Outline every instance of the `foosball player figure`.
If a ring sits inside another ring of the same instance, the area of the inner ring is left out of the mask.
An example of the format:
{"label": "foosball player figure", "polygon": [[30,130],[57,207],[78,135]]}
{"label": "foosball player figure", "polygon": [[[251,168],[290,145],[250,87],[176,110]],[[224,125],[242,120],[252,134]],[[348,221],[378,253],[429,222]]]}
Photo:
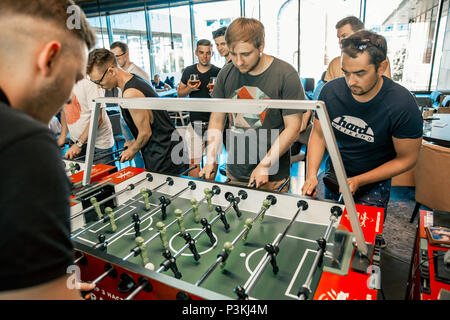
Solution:
{"label": "foosball player figure", "polygon": [[147,255],[146,249],[146,245],[144,243],[144,238],[140,237],[136,237],[135,241],[140,250],[140,253],[139,253],[141,257],[143,266],[145,266],[149,263],[149,259]]}
{"label": "foosball player figure", "polygon": [[179,279],[183,276],[182,275],[178,270],[176,263],[176,259],[173,257],[172,256],[170,251],[166,249],[167,250],[164,250],[162,255],[167,259],[165,261],[161,263],[161,266],[164,267],[165,270],[168,270],[170,268],[174,274],[175,278]]}
{"label": "foosball player figure", "polygon": [[268,199],[265,199],[263,202],[262,209],[262,213],[259,219],[260,222],[262,222],[265,216],[265,214],[268,208],[270,207],[271,203]]}
{"label": "foosball player figure", "polygon": [[213,207],[211,199],[212,197],[212,191],[210,189],[206,188],[205,187],[204,191],[206,198],[208,206],[208,209],[210,212],[213,211]]}
{"label": "foosball player figure", "polygon": [[224,244],[223,250],[219,253],[218,257],[222,257],[222,262],[221,260],[220,268],[222,269],[225,267],[226,263],[226,261],[229,255],[234,248],[234,247],[231,242],[226,241]]}
{"label": "foosball player figure", "polygon": [[179,225],[180,233],[181,235],[185,233],[184,220],[182,213],[183,212],[179,209],[175,209],[174,211],[174,215],[176,216],[178,227]]}
{"label": "foosball player figure", "polygon": [[162,217],[162,220],[165,220],[167,216],[167,206],[171,203],[170,199],[167,199],[163,196],[162,195],[159,199],[160,201]]}
{"label": "foosball player figure", "polygon": [[142,188],[141,191],[140,191],[142,195],[144,200],[145,208],[146,211],[150,210],[151,206],[150,207],[149,194],[146,188]]}
{"label": "foosball player figure", "polygon": [[159,231],[160,235],[160,237],[162,244],[163,248],[166,249],[168,248],[168,243],[167,239],[166,232],[165,224],[161,221],[160,221],[156,223],[156,226]]}
{"label": "foosball player figure", "polygon": [[132,215],[132,219],[134,223],[135,237],[139,237],[141,234],[140,229],[140,225],[141,221],[137,213],[135,213]]}
{"label": "foosball player figure", "polygon": [[242,238],[244,242],[245,240],[246,242],[249,233],[252,228],[253,224],[253,219],[249,218],[247,218],[245,222],[245,226],[247,229],[244,234]]}
{"label": "foosball player figure", "polygon": [[202,218],[200,221],[205,230],[205,231],[209,238],[212,245],[216,242],[216,240],[212,232],[212,228],[211,226],[208,222],[206,218]]}
{"label": "foosball player figure", "polygon": [[193,208],[193,212],[194,218],[195,223],[199,223],[200,221],[199,211],[198,208],[199,208],[198,201],[194,198],[190,199],[190,201]]}
{"label": "foosball player figure", "polygon": [[230,226],[227,221],[226,216],[226,214],[220,206],[216,206],[216,211],[220,216],[220,220],[223,222],[225,230],[227,230],[231,227]]}
{"label": "foosball player figure", "polygon": [[108,216],[112,232],[114,232],[118,229],[117,228],[115,221],[115,215],[113,209],[109,207],[106,207],[105,210],[106,215]]}
{"label": "foosball player figure", "polygon": [[263,248],[268,252],[268,253],[271,257],[271,259],[270,261],[273,269],[273,273],[276,274],[278,273],[279,269],[276,262],[276,255],[277,255],[279,251],[279,247],[278,246],[274,246],[270,243]]}
{"label": "foosball player figure", "polygon": [[188,245],[190,250],[194,256],[194,260],[197,261],[200,259],[200,256],[197,250],[195,245],[195,241],[190,234],[191,233],[185,233],[183,236],[183,237]]}
{"label": "foosball player figure", "polygon": [[103,213],[101,211],[100,205],[98,203],[96,198],[91,196],[90,201],[96,212],[98,217],[98,220],[101,220],[103,217]]}
{"label": "foosball player figure", "polygon": [[106,251],[108,243],[106,240],[106,236],[102,234],[101,233],[98,237],[99,243],[95,245],[94,244],[94,249],[98,249],[102,251]]}

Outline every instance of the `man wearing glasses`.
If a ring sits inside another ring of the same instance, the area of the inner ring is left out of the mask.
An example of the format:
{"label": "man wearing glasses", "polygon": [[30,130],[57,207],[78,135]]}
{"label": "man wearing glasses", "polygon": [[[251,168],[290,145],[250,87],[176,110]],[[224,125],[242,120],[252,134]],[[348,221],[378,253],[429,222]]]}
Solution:
{"label": "man wearing glasses", "polygon": [[145,80],[150,83],[150,79],[147,73],[141,68],[132,62],[130,60],[129,53],[129,49],[127,44],[122,42],[117,41],[111,44],[110,49],[115,55],[118,65],[124,70],[129,73],[138,75]]}
{"label": "man wearing glasses", "polygon": [[[362,30],[341,41],[342,51],[341,60],[344,77],[329,82],[324,86],[318,99],[325,102],[346,172],[349,186],[356,203],[384,208],[385,217],[390,194],[391,178],[413,167],[418,157],[422,138],[422,118],[414,98],[408,90],[383,75],[387,66],[386,56],[387,48],[386,40],[381,36],[369,31]],[[306,180],[301,193],[310,195],[318,184],[317,175],[325,149],[325,143],[320,123],[316,116],[308,145]],[[325,198],[337,200],[339,191],[332,191],[325,184]],[[325,176],[334,177],[334,172],[330,159],[327,159]]]}
{"label": "man wearing glasses", "polygon": [[[124,144],[128,147],[121,155],[120,162],[130,161],[140,150],[144,159],[145,165],[147,170],[168,174],[179,174],[188,167],[182,163],[182,156],[173,151],[181,139],[177,133],[166,110],[127,109],[121,109],[122,114],[135,139]],[[118,87],[121,91],[124,98],[158,97],[157,93],[149,83],[137,75],[128,73],[119,67],[115,57],[114,53],[106,49],[97,49],[90,52],[87,67],[87,72],[91,81],[105,89],[112,90]]]}

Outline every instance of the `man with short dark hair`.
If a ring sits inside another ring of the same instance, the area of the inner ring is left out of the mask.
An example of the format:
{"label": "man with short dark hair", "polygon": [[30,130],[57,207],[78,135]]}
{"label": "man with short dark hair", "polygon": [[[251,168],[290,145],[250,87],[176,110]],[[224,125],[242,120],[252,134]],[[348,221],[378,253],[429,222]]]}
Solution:
{"label": "man with short dark hair", "polygon": [[[408,90],[384,76],[387,65],[386,55],[387,49],[386,40],[381,36],[367,30],[361,30],[342,40],[342,53],[341,60],[344,77],[328,82],[323,88],[318,99],[325,102],[348,179],[348,184],[356,203],[385,208],[385,217],[390,194],[391,178],[414,167],[421,146],[423,121],[414,98]],[[315,118],[308,145],[306,180],[302,189],[302,194],[310,195],[318,184],[317,175],[325,149],[325,143],[320,122]],[[325,186],[325,198],[337,200],[339,195]],[[330,159],[327,159],[325,176],[334,176],[334,171]]]}
{"label": "man with short dark hair", "polygon": [[[289,190],[289,183],[284,184],[290,175],[290,159],[289,148],[299,135],[301,123],[301,112],[294,110],[270,109],[260,114],[236,113],[229,115],[223,112],[212,112],[208,129],[208,146],[207,163],[199,175],[204,174],[207,180],[214,176],[218,153],[220,149],[222,133],[226,117],[229,116],[231,129],[227,129],[228,133],[227,149],[228,153],[227,176],[232,184],[250,186],[274,191],[284,185],[282,192]],[[264,25],[258,20],[241,17],[233,21],[227,29],[225,37],[230,54],[232,63],[224,66],[218,76],[216,85],[212,93],[212,98],[229,98],[242,96],[249,97],[249,90],[254,93],[253,98],[268,99],[304,100],[305,96],[298,74],[292,66],[285,62],[264,53],[265,41]]]}
{"label": "man with short dark hair", "polygon": [[[84,78],[87,51],[95,45],[95,36],[80,8],[67,0],[1,0],[0,8],[0,112],[0,166],[4,171],[0,184],[0,250],[2,257],[0,268],[0,299],[80,299],[79,292],[69,286],[68,267],[74,264],[72,243],[70,239],[70,205],[69,200],[71,189],[63,167],[61,156],[54,134],[48,129],[48,123],[70,97],[74,84]],[[79,23],[77,27],[69,29],[71,18],[69,11]],[[84,285],[83,290],[92,290],[94,285]]]}
{"label": "man with short dark hair", "polygon": [[119,41],[111,43],[110,49],[115,55],[118,65],[124,70],[129,73],[138,75],[145,80],[150,83],[150,79],[148,75],[142,68],[138,66],[130,60],[129,52],[129,48],[127,44]]}
{"label": "man with short dark hair", "polygon": [[225,39],[225,35],[227,28],[228,27],[222,27],[213,32],[213,38],[215,42],[218,51],[220,55],[226,59],[226,64],[231,62],[231,58],[229,54],[229,50]]}
{"label": "man with short dark hair", "polygon": [[[183,72],[177,93],[178,97],[205,98],[210,98],[211,89],[207,86],[212,78],[216,78],[221,69],[211,64],[212,46],[211,42],[206,39],[200,39],[197,43],[195,54],[198,58],[198,63],[187,67]],[[190,123],[187,128],[186,140],[188,145],[189,155],[191,162],[191,166],[198,165],[198,167],[190,172],[190,176],[197,177],[200,170],[199,168],[204,152],[205,145],[203,139],[203,132],[206,130],[211,112],[190,112]],[[197,76],[194,80],[193,76]]]}
{"label": "man with short dark hair", "polygon": [[[344,18],[337,22],[335,27],[337,31],[337,36],[340,46],[342,40],[348,37],[357,31],[364,29],[364,23],[355,16],[349,16]],[[341,65],[341,55],[333,59],[329,64],[323,81],[327,82],[332,80],[344,76]],[[389,60],[386,55],[387,62],[387,66],[384,75],[389,78],[391,78],[391,73]]]}
{"label": "man with short dark hair", "polygon": [[[175,147],[180,141],[179,137],[175,131],[175,128],[166,110],[158,110],[136,109],[129,108],[120,110],[135,140],[125,142],[125,144],[128,148],[122,152],[120,162],[130,161],[134,157],[137,152],[141,152],[145,163],[146,169],[155,172],[170,174],[180,174],[186,167],[183,162],[183,155],[172,154]],[[124,98],[158,97],[157,93],[149,83],[137,75],[128,73],[119,67],[113,52],[106,49],[96,49],[90,52],[88,60],[87,71],[90,80],[105,89],[110,90],[119,87]]]}

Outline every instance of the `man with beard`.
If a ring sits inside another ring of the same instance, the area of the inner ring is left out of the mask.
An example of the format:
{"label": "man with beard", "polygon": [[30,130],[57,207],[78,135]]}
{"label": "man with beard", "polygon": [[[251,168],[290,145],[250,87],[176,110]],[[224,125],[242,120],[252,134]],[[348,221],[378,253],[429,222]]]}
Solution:
{"label": "man with beard", "polygon": [[[0,5],[0,108],[0,166],[3,172],[0,182],[0,250],[2,257],[0,267],[0,299],[80,299],[79,293],[66,284],[76,284],[68,274],[68,267],[73,265],[73,248],[70,238],[70,184],[64,170],[60,152],[53,133],[48,129],[48,123],[70,97],[74,84],[85,77],[87,50],[95,45],[95,36],[80,8],[74,5],[73,1],[63,0],[1,0]],[[77,27],[69,29],[70,16],[69,11],[79,23]],[[94,285],[84,285],[83,290],[92,290]]]}
{"label": "man with beard", "polygon": [[[276,190],[290,177],[290,159],[289,148],[299,135],[301,124],[301,112],[294,110],[270,109],[260,114],[241,113],[228,115],[224,112],[212,112],[208,129],[208,145],[207,163],[201,172],[208,179],[215,174],[215,166],[217,155],[220,150],[222,133],[227,115],[228,116],[231,128],[227,130],[227,144],[228,158],[226,171],[231,184],[254,186],[267,190]],[[248,90],[255,92],[258,96],[252,98],[273,99],[304,100],[305,96],[298,73],[290,64],[264,53],[265,40],[264,26],[258,20],[241,17],[233,21],[227,29],[225,36],[232,62],[224,66],[218,76],[216,85],[212,93],[212,98],[226,98],[237,97],[242,93]],[[285,184],[283,191],[289,190],[289,184]]]}
{"label": "man with beard", "polygon": [[227,27],[222,27],[213,32],[213,38],[215,42],[218,51],[221,57],[224,57],[226,60],[226,64],[231,63],[231,57],[229,54],[229,50],[225,39],[225,35]]}
{"label": "man with beard", "polygon": [[[122,115],[131,131],[134,139],[125,143],[128,148],[122,152],[120,162],[130,161],[140,151],[142,154],[145,164],[147,170],[154,172],[177,175],[184,171],[187,167],[183,162],[183,156],[175,153],[177,144],[182,142],[166,110],[158,110],[136,109],[132,108],[124,109],[121,108]],[[133,98],[158,97],[152,85],[137,75],[129,73],[119,67],[113,52],[106,49],[95,49],[89,53],[87,68],[87,72],[91,81],[106,90],[120,89],[124,98]]]}
{"label": "man with beard", "polygon": [[[390,194],[391,177],[406,171],[414,166],[421,146],[423,121],[414,98],[408,90],[383,75],[388,63],[386,59],[387,46],[385,38],[367,30],[360,30],[342,41],[342,51],[341,60],[344,77],[331,81],[324,86],[318,99],[325,102],[346,172],[349,186],[356,203],[385,208],[385,217]],[[310,195],[318,184],[317,174],[325,149],[325,143],[320,123],[316,117],[308,145],[306,181],[302,189],[302,194]],[[337,200],[339,195],[325,186],[325,198]],[[330,159],[328,158],[325,175],[332,177],[334,173]]]}
{"label": "man with beard", "polygon": [[[212,45],[210,41],[206,39],[200,39],[197,43],[195,54],[198,58],[198,63],[185,68],[181,78],[177,93],[178,97],[184,97],[188,96],[192,98],[210,98],[210,90],[208,84],[211,78],[216,78],[221,69],[211,64]],[[203,133],[206,129],[209,121],[210,112],[190,112],[190,123],[187,128],[186,138],[188,145],[191,166],[200,164],[204,153],[205,145],[203,141]],[[190,176],[197,177],[200,170],[199,168],[190,171]],[[197,75],[197,79],[191,77]]]}

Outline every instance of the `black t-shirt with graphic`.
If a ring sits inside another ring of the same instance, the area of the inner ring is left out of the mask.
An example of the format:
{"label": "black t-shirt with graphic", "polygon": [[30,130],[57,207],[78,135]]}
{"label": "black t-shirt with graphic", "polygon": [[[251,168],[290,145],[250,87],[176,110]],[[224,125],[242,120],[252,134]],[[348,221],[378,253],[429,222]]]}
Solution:
{"label": "black t-shirt with graphic", "polygon": [[[208,87],[207,86],[211,77],[216,77],[221,69],[212,64],[211,67],[207,72],[203,73],[200,72],[197,67],[197,64],[194,64],[185,68],[182,75],[181,80],[183,84],[187,85],[189,79],[191,74],[198,74],[199,79],[201,83],[197,91],[191,92],[189,96],[192,98],[211,98]],[[209,122],[210,112],[190,112],[190,121],[192,122],[196,121]]]}
{"label": "black t-shirt with graphic", "polygon": [[[284,116],[300,113],[302,111],[283,109],[270,109],[261,114],[240,113],[227,115],[230,120],[230,128],[227,140],[227,149],[228,153],[227,168],[232,176],[242,181],[248,181],[252,172],[271,148],[272,144],[284,129]],[[254,76],[247,74],[243,74],[231,63],[225,65],[218,76],[216,85],[212,93],[212,98],[265,99],[296,100],[305,100],[305,94],[298,73],[291,65],[275,57],[270,66],[261,74]],[[279,162],[273,165],[269,171],[269,181],[280,181],[290,176],[290,155],[289,150],[279,157]]]}
{"label": "black t-shirt with graphic", "polygon": [[[324,101],[334,132],[347,176],[352,177],[374,169],[395,158],[396,154],[393,143],[392,137],[400,139],[409,138],[413,139],[422,137],[423,119],[413,96],[407,89],[383,76],[383,84],[378,94],[369,102],[363,103],[356,101],[346,83],[345,78],[339,78],[329,82],[324,86],[318,99]],[[328,159],[327,167],[332,168],[330,159]]]}

